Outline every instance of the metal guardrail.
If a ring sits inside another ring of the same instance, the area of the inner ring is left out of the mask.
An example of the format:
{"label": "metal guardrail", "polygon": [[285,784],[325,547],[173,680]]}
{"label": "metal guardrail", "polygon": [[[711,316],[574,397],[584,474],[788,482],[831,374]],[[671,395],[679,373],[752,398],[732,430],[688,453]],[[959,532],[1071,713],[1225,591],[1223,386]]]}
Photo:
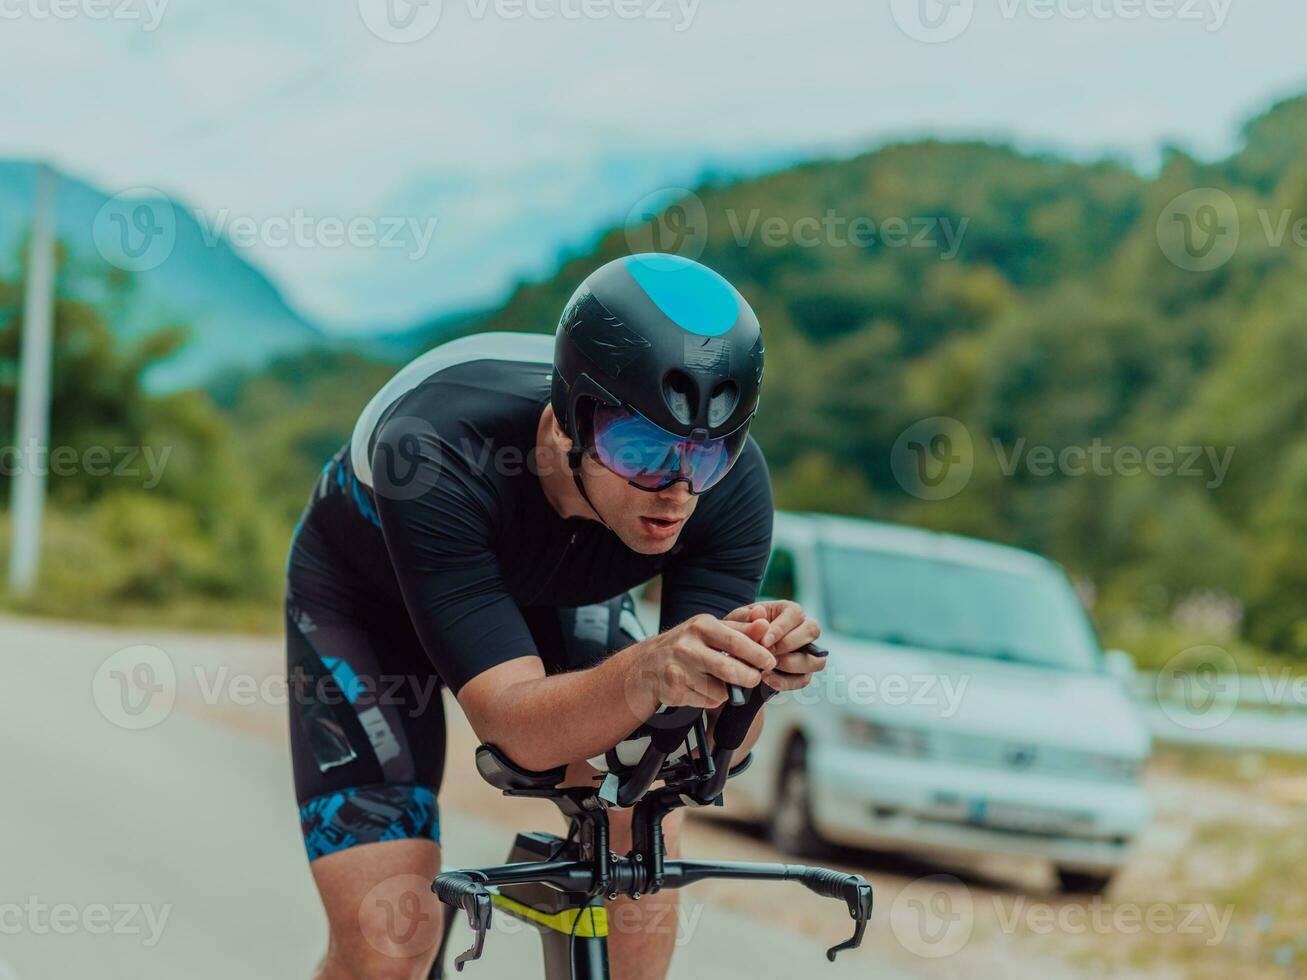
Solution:
{"label": "metal guardrail", "polygon": [[1207,676],[1142,673],[1129,688],[1152,735],[1158,742],[1233,750],[1270,751],[1307,754],[1307,681],[1287,676],[1216,674]]}

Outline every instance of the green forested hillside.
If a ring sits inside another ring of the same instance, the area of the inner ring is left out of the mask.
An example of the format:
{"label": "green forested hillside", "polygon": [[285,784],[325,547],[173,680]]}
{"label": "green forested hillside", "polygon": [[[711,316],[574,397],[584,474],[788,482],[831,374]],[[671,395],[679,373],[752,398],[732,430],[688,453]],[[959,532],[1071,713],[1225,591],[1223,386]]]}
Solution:
{"label": "green forested hillside", "polygon": [[[611,229],[589,251],[568,256],[549,280],[524,284],[473,329],[551,330],[575,285],[598,264],[635,250],[664,249],[698,257],[736,282],[763,319],[769,357],[763,405],[755,432],[769,457],[780,506],[851,513],[968,533],[1034,548],[1062,562],[1081,582],[1110,638],[1163,647],[1156,630],[1307,656],[1307,618],[1299,598],[1307,583],[1307,330],[1307,224],[1295,237],[1294,223],[1307,218],[1307,98],[1278,105],[1246,126],[1243,145],[1231,158],[1204,163],[1170,150],[1159,172],[1148,176],[1112,162],[1087,165],[983,143],[925,142],[892,146],[853,159],[816,162],[754,180],[706,184],[642,227]],[[231,378],[180,407],[141,395],[142,412],[180,413],[217,445],[204,465],[175,471],[177,510],[191,502],[197,554],[207,548],[252,566],[235,582],[195,559],[169,588],[274,600],[286,538],[314,476],[393,365],[335,351],[289,357],[256,375]],[[83,498],[102,509],[110,495],[74,482],[60,492],[72,514]],[[1183,252],[1201,232],[1207,271],[1190,271]],[[1213,188],[1196,208],[1178,215],[1172,201],[1199,188]],[[12,378],[14,343],[0,349],[0,378]]]}
{"label": "green forested hillside", "polygon": [[[890,147],[852,160],[815,163],[746,183],[701,188],[644,231],[614,230],[588,255],[573,257],[551,281],[520,286],[486,329],[549,329],[574,285],[596,264],[649,244],[676,240],[737,283],[762,317],[768,345],[768,377],[756,433],[772,463],[780,505],[847,512],[974,534],[1035,548],[1063,562],[1097,597],[1099,617],[1166,617],[1212,606],[1258,645],[1307,653],[1307,618],[1298,599],[1307,581],[1302,532],[1307,530],[1307,251],[1275,229],[1307,218],[1307,100],[1280,104],[1246,126],[1244,148],[1228,159],[1205,165],[1173,150],[1153,178],[1110,163],[1087,166],[983,144],[920,143]],[[1238,207],[1239,245],[1227,262],[1211,271],[1188,271],[1175,264],[1168,202],[1205,186],[1225,191]],[[922,500],[895,472],[907,462],[899,437],[922,419],[957,419],[952,448],[972,473],[951,496]],[[853,244],[833,233],[765,237],[759,230],[769,218],[778,229],[831,214],[843,219],[905,220],[909,240],[934,221],[936,246]],[[954,257],[947,256],[947,227],[964,229]],[[1043,466],[1044,454],[1070,463]]]}

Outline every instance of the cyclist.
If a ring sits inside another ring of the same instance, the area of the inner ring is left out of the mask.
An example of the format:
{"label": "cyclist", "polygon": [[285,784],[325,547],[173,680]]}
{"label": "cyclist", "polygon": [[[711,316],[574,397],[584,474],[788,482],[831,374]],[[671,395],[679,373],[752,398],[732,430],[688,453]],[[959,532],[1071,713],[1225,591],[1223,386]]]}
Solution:
{"label": "cyclist", "polygon": [[[365,407],[349,443],[324,468],[292,542],[286,598],[293,768],[303,835],[331,932],[319,978],[425,978],[440,928],[439,906],[424,886],[440,870],[439,811],[445,733],[440,687],[449,687],[481,741],[494,743],[520,766],[540,770],[570,763],[578,781],[594,774],[583,761],[604,754],[665,705],[719,708],[730,685],[792,689],[805,685],[824,661],[799,651],[821,630],[794,602],[755,602],[770,548],[772,501],[766,463],[748,432],[758,404],[764,357],[760,327],[749,304],[725,279],[700,264],[665,254],[614,260],[589,276],[566,305],[555,337],[507,332],[475,335],[439,346],[402,369]],[[610,943],[615,977],[663,977],[676,939],[675,890],[620,909]],[[626,591],[660,574],[661,633],[644,637]],[[629,811],[612,812],[613,850],[629,850]],[[679,823],[667,820],[669,850],[676,854]],[[756,740],[761,716],[739,754]]]}

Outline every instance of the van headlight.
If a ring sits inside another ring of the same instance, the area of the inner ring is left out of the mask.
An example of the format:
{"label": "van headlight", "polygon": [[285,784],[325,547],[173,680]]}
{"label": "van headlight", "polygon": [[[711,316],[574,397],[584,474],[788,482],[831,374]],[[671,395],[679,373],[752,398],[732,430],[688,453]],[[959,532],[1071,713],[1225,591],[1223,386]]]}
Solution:
{"label": "van headlight", "polygon": [[880,724],[858,716],[845,716],[841,721],[841,731],[845,740],[853,746],[874,748],[880,751],[907,756],[924,756],[929,754],[929,740],[926,733],[921,730]]}

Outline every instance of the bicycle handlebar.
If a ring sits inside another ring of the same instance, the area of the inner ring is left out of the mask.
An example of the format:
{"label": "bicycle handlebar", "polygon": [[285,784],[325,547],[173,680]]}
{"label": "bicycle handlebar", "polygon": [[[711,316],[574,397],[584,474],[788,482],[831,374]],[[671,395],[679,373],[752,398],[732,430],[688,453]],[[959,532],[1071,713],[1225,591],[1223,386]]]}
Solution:
{"label": "bicycle handlebar", "polygon": [[[431,886],[441,902],[466,911],[475,936],[473,946],[456,958],[456,969],[461,972],[465,962],[479,958],[491,921],[493,902],[491,887],[533,881],[553,888],[592,895],[625,893],[636,897],[650,889],[649,868],[645,862],[629,857],[614,857],[603,880],[596,879],[593,866],[577,861],[561,861],[511,864],[490,868],[439,874]],[[820,897],[842,899],[856,925],[851,938],[826,950],[826,958],[833,962],[840,951],[860,947],[872,912],[873,898],[871,887],[862,876],[813,867],[775,863],[682,861],[666,861],[658,887],[678,889],[706,879],[796,881]]]}
{"label": "bicycle handlebar", "polygon": [[[531,882],[576,895],[616,897],[620,892],[635,897],[712,878],[796,881],[820,897],[843,899],[856,926],[852,938],[826,951],[831,962],[840,951],[860,946],[871,914],[873,891],[862,876],[806,866],[782,864],[665,860],[660,819],[676,807],[717,802],[729,776],[731,756],[742,744],[760,709],[778,691],[761,683],[744,695],[743,703],[725,705],[716,722],[712,750],[708,752],[704,713],[700,709],[676,708],[662,714],[639,761],[622,777],[611,771],[597,789],[559,788],[563,768],[543,773],[522,770],[490,744],[478,748],[478,767],[483,777],[507,794],[552,797],[570,819],[586,823],[592,833],[584,847],[574,851],[588,860],[553,860],[443,873],[430,886],[444,904],[465,910],[475,935],[474,945],[456,958],[457,970],[481,955],[493,908],[493,886]],[[608,851],[607,804],[625,807],[638,804],[633,822],[633,849],[623,858]],[[688,749],[691,729],[702,754],[664,770],[668,755],[684,740]],[[661,776],[668,786],[646,799],[650,785]],[[810,643],[802,651],[825,658],[827,650]]]}

